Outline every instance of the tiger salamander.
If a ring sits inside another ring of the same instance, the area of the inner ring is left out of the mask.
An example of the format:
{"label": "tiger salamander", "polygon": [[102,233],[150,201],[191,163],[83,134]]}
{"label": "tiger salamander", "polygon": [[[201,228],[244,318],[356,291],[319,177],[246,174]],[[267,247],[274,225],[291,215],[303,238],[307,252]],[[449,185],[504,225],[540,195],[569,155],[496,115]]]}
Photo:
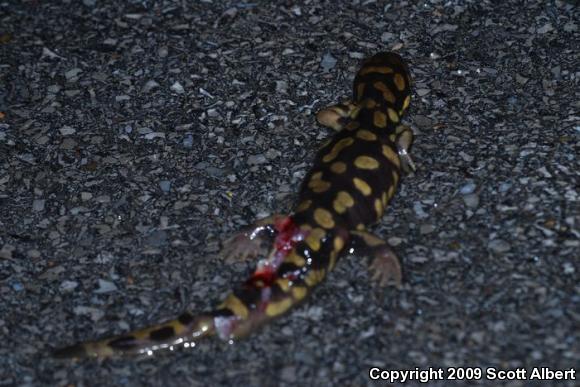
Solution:
{"label": "tiger salamander", "polygon": [[409,106],[411,78],[406,65],[398,54],[386,52],[374,55],[363,63],[354,80],[352,100],[322,110],[317,116],[319,123],[334,129],[338,132],[317,152],[312,169],[305,176],[294,211],[290,216],[276,215],[258,221],[229,240],[223,252],[230,258],[241,259],[260,255],[260,244],[270,243],[269,251],[262,255],[253,274],[233,290],[214,311],[198,314],[186,312],[173,320],[104,340],[85,342],[57,350],[55,355],[62,358],[105,357],[121,354],[151,354],[157,350],[179,346],[192,347],[201,338],[214,335],[229,342],[245,336],[267,322],[283,314],[303,301],[336,265],[338,258],[356,250],[374,257],[370,266],[374,279],[382,285],[391,284],[399,285],[401,281],[401,269],[399,260],[385,241],[369,232],[367,228],[380,220],[389,201],[393,197],[403,172],[415,169],[408,152],[413,140],[413,131],[401,123],[401,118]]}

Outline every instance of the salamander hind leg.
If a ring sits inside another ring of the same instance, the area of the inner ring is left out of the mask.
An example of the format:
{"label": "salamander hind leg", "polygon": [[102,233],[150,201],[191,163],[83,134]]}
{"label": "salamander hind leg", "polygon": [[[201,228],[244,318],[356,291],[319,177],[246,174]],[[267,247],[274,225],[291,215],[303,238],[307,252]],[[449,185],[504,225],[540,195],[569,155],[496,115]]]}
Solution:
{"label": "salamander hind leg", "polygon": [[351,231],[351,242],[354,249],[355,253],[363,254],[373,256],[372,263],[368,266],[371,273],[371,279],[380,286],[395,285],[398,289],[401,285],[402,277],[401,263],[392,249],[385,241],[374,235],[366,231]]}
{"label": "salamander hind leg", "polygon": [[317,113],[317,121],[324,126],[329,127],[337,131],[341,130],[358,115],[360,109],[358,105],[350,101],[330,106],[322,110]]}
{"label": "salamander hind leg", "polygon": [[222,258],[229,262],[248,260],[253,259],[266,252],[268,245],[278,233],[277,227],[288,217],[278,214],[273,215],[259,220],[253,224],[244,228],[227,239],[223,243],[223,247],[220,254]]}

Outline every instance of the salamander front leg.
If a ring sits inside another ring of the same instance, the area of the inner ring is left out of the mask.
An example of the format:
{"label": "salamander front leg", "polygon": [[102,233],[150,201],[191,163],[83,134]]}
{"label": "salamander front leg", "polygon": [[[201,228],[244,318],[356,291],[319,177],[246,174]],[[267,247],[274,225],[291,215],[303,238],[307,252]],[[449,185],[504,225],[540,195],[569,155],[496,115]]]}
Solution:
{"label": "salamander front leg", "polygon": [[273,215],[259,220],[253,224],[244,228],[223,242],[223,247],[220,255],[228,262],[252,259],[257,257],[266,250],[266,243],[271,242],[277,233],[275,225],[286,218],[286,216],[278,214]]}
{"label": "salamander front leg", "polygon": [[349,122],[357,116],[360,109],[359,106],[350,101],[327,107],[317,113],[317,121],[322,125],[338,131],[342,130]]}
{"label": "salamander front leg", "polygon": [[401,166],[404,172],[408,174],[416,171],[416,167],[409,153],[410,148],[412,144],[414,137],[412,129],[408,126],[404,125],[400,125],[396,127],[396,138],[395,142],[398,150],[399,157],[401,161]]}
{"label": "salamander front leg", "polygon": [[393,285],[398,288],[401,286],[402,274],[401,265],[399,259],[387,243],[378,237],[366,231],[351,231],[351,245],[356,252],[374,257],[369,267],[371,274],[371,279],[376,282],[379,286]]}

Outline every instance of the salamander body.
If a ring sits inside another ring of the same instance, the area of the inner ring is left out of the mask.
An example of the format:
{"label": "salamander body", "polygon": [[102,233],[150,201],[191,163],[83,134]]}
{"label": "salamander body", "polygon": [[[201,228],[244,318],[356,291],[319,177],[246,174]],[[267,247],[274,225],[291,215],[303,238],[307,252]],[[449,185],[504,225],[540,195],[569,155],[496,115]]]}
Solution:
{"label": "salamander body", "polygon": [[291,216],[276,215],[260,220],[228,241],[224,254],[230,259],[241,259],[260,255],[260,246],[266,239],[272,248],[258,261],[256,270],[249,278],[234,289],[215,310],[200,314],[186,312],[173,320],[108,339],[77,344],[56,351],[56,357],[105,357],[121,354],[151,354],[157,350],[181,345],[189,347],[203,337],[215,335],[224,340],[234,340],[243,337],[302,302],[335,266],[339,258],[355,249],[374,258],[370,267],[380,284],[394,283],[399,286],[401,279],[401,270],[398,258],[383,240],[367,231],[368,227],[380,220],[399,183],[402,171],[415,169],[408,152],[414,138],[411,129],[401,124],[400,120],[410,103],[410,75],[401,57],[394,53],[379,53],[365,61],[355,77],[352,100],[323,110],[317,114],[318,122],[337,130],[336,134],[318,151],[311,170],[306,175],[299,192],[298,203]]}

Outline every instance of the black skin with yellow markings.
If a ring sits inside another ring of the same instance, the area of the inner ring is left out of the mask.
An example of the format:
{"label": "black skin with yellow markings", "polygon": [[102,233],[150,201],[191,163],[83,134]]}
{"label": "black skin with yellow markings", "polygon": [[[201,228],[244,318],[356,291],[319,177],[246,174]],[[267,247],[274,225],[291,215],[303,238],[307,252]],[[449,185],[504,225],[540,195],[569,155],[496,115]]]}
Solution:
{"label": "black skin with yellow markings", "polygon": [[[353,230],[371,225],[378,222],[401,177],[401,163],[398,156],[397,137],[396,130],[402,114],[406,108],[403,103],[410,95],[410,79],[407,68],[400,57],[393,53],[381,53],[369,59],[359,71],[354,81],[353,94],[354,106],[360,107],[354,120],[349,117],[344,126],[318,153],[312,168],[305,178],[300,193],[300,202],[312,201],[309,208],[296,214],[294,218],[299,222],[313,220],[316,209],[322,208],[332,213],[338,228]],[[333,204],[336,200],[339,192],[347,192],[355,203],[340,215]],[[323,185],[311,183],[313,176],[318,177],[315,181],[330,182],[329,188],[325,190]],[[387,111],[393,111],[397,116],[396,123],[389,118]],[[402,79],[397,87],[394,75],[399,75]],[[315,193],[311,186],[322,187]],[[377,200],[381,203],[379,212],[376,207]],[[369,69],[388,72],[369,71]],[[389,101],[383,95],[388,94]],[[335,149],[340,150],[334,154]]]}
{"label": "black skin with yellow markings", "polygon": [[[235,288],[213,312],[197,315],[187,312],[175,319],[113,338],[78,344],[55,351],[55,356],[62,358],[105,357],[126,354],[151,354],[157,350],[179,346],[192,347],[196,341],[206,336],[216,335],[225,340],[235,340],[250,333],[266,322],[280,316],[303,301],[334,267],[339,257],[355,248],[375,257],[370,267],[381,286],[391,282],[398,286],[401,280],[401,268],[397,257],[383,240],[366,231],[367,227],[379,221],[399,182],[403,170],[413,170],[414,165],[408,153],[413,137],[411,129],[400,124],[401,117],[408,107],[410,100],[410,75],[401,57],[394,53],[380,53],[365,61],[355,77],[352,100],[326,109],[318,113],[318,122],[339,131],[321,148],[315,158],[313,167],[306,176],[299,193],[298,204],[292,216],[275,215],[262,220],[230,239],[223,250],[228,259],[244,259],[250,257],[263,256],[250,278]],[[260,245],[267,240],[272,246],[265,256],[261,252]]]}

